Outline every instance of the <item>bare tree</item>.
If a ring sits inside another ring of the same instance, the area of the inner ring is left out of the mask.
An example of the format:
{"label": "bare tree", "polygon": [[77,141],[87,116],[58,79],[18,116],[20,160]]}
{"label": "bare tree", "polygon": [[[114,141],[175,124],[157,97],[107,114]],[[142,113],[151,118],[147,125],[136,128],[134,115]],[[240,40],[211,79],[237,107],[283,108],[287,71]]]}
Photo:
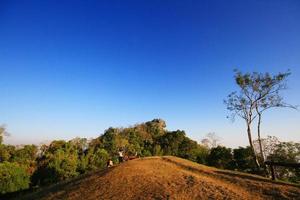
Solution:
{"label": "bare tree", "polygon": [[261,147],[258,140],[253,141],[254,145],[255,152],[259,152],[260,151],[260,147],[263,151],[263,153],[266,159],[269,155],[271,155],[275,150],[277,145],[281,143],[280,142],[278,138],[274,136],[269,136],[269,134],[266,138],[262,138],[260,139]]}
{"label": "bare tree", "polygon": [[220,137],[218,137],[216,133],[212,132],[211,132],[207,134],[204,139],[201,140],[201,143],[209,148],[214,148],[218,146],[219,144],[220,139],[221,141]]}
{"label": "bare tree", "polygon": [[5,125],[1,125],[0,128],[0,146],[2,144],[4,136],[9,136],[10,135],[6,130],[6,129]]}

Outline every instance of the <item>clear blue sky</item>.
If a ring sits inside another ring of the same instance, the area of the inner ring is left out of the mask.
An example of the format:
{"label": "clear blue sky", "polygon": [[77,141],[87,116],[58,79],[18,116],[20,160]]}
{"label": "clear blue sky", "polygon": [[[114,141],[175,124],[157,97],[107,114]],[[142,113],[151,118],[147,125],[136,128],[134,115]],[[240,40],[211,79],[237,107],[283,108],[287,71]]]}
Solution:
{"label": "clear blue sky", "polygon": [[[2,0],[0,4],[0,124],[5,124],[12,136],[5,140],[9,143],[36,143],[47,140],[58,139],[70,139],[77,136],[84,137],[96,137],[110,126],[126,126],[156,118],[162,118],[167,121],[168,129],[184,129],[191,138],[199,140],[208,132],[216,132],[222,139],[223,144],[230,146],[245,145],[247,140],[243,122],[239,120],[233,123],[226,119],[227,112],[222,100],[235,88],[233,78],[233,69],[238,68],[244,71],[266,71],[274,73],[291,69],[292,74],[289,80],[289,90],[284,93],[286,100],[293,104],[300,104],[300,1],[283,0],[235,1],[177,1],[173,0],[125,1],[121,0],[93,1],[22,1]],[[266,114],[263,125],[263,135],[274,135],[284,140],[300,141],[300,112],[287,110],[274,110]]]}

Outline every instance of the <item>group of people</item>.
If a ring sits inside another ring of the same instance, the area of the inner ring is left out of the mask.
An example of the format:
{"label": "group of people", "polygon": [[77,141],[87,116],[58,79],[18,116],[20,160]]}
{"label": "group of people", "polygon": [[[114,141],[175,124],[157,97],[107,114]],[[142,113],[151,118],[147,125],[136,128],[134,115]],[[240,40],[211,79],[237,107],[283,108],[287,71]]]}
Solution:
{"label": "group of people", "polygon": [[[123,150],[121,149],[119,149],[118,154],[118,159],[119,163],[121,163],[125,161],[137,158],[138,156],[138,155],[136,151],[135,155],[131,156],[125,156],[125,154]],[[114,164],[112,160],[113,159],[109,159],[107,162],[107,167],[112,167]]]}
{"label": "group of people", "polygon": [[[124,153],[122,149],[120,149],[118,153],[118,159],[119,163],[122,163],[124,160]],[[113,162],[112,159],[109,159],[107,162],[107,167],[112,167],[113,166]]]}

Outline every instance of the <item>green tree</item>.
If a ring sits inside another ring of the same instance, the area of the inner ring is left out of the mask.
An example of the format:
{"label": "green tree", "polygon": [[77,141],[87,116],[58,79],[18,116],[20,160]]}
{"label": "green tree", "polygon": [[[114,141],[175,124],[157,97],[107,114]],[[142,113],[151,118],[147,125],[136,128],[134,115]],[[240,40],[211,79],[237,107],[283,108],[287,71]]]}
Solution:
{"label": "green tree", "polygon": [[177,156],[194,161],[196,161],[195,155],[193,154],[195,149],[199,148],[197,142],[194,141],[185,136],[181,142],[178,148],[178,152]]}
{"label": "green tree", "polygon": [[165,134],[165,130],[164,130],[166,126],[166,124],[164,120],[160,119],[152,119],[154,120],[145,123],[147,127],[147,131],[150,132],[153,137],[156,138]]}
{"label": "green tree", "polygon": [[200,145],[198,143],[197,148],[191,150],[191,155],[190,153],[189,159],[195,162],[202,164],[207,164],[207,159],[209,154],[209,150],[206,146]]}
{"label": "green tree", "polygon": [[105,150],[112,154],[116,153],[118,150],[117,144],[116,141],[116,136],[119,132],[119,130],[115,128],[110,127],[110,128],[106,130],[102,136],[100,138],[102,144]]}
{"label": "green tree", "polygon": [[252,155],[252,151],[250,147],[245,147],[247,148],[241,147],[238,148],[233,150],[233,157],[236,164],[237,169],[241,171],[250,172],[252,172],[255,167],[255,163],[253,162]]}
{"label": "green tree", "polygon": [[5,161],[6,162],[0,163],[0,193],[2,194],[10,192],[13,192],[29,188],[30,180],[29,174],[26,171],[23,167],[16,163],[7,162]]}
{"label": "green tree", "polygon": [[211,149],[209,154],[207,160],[208,165],[223,169],[232,169],[233,167],[233,159],[232,150],[229,148],[228,148],[220,146]]}
{"label": "green tree", "polygon": [[[278,144],[277,144],[274,151],[269,155],[267,159],[273,161],[277,162],[292,163],[299,163],[300,161],[300,143],[286,142],[282,142]],[[300,169],[298,168],[296,169],[292,168],[280,167],[276,167],[276,177],[283,180],[295,182],[300,183]]]}
{"label": "green tree", "polygon": [[97,149],[94,154],[90,157],[90,164],[92,169],[100,169],[105,167],[106,165],[107,159],[108,161],[109,156],[108,152],[104,149]]}
{"label": "green tree", "polygon": [[12,158],[15,153],[16,149],[15,146],[11,145],[8,145],[0,144],[0,163],[6,161],[11,161]]}
{"label": "green tree", "polygon": [[12,160],[14,162],[15,162],[26,164],[24,163],[29,164],[35,161],[37,154],[38,150],[37,146],[33,145],[24,145],[22,148],[16,149],[13,155]]}
{"label": "green tree", "polygon": [[50,144],[48,148],[46,148],[44,153],[38,160],[38,167],[32,177],[33,183],[38,184],[45,184],[52,183],[67,179],[76,176],[80,173],[77,171],[78,163],[78,152],[75,146],[70,142],[66,142],[62,140],[54,141]]}
{"label": "green tree", "polygon": [[128,148],[129,153],[135,154],[136,153],[140,155],[144,147],[144,141],[148,141],[147,138],[142,138],[142,134],[139,134],[138,130],[134,129],[129,129],[127,133],[127,136],[129,144],[127,148]]}
{"label": "green tree", "polygon": [[178,131],[174,131],[168,132],[164,135],[159,138],[159,143],[163,150],[165,155],[173,155],[175,156],[179,154],[179,147],[183,140],[184,140],[185,136],[185,132],[180,130],[176,130]]}

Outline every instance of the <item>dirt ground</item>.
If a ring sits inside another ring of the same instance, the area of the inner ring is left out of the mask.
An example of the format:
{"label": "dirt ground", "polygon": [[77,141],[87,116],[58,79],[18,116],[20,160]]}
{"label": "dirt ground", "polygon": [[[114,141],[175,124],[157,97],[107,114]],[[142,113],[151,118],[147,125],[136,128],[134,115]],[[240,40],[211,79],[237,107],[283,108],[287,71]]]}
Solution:
{"label": "dirt ground", "polygon": [[300,199],[300,187],[295,185],[276,182],[258,176],[226,170],[221,170],[201,165],[182,159],[169,156],[164,157],[154,157],[137,159],[126,162],[112,168],[86,176],[58,186],[45,189],[39,192],[24,197],[24,199],[35,199],[54,200],[59,199],[82,200],[80,199],[88,200],[97,199],[122,200],[131,199],[136,200],[153,199],[157,200],[174,199],[181,200],[204,199],[247,199],[251,200],[268,199]]}

